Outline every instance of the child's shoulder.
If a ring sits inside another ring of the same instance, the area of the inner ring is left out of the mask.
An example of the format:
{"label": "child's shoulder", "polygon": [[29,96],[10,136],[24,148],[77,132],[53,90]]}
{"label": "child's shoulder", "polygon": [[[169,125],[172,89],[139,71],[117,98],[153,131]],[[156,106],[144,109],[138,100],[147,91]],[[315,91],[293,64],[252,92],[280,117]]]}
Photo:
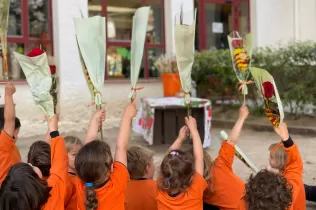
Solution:
{"label": "child's shoulder", "polygon": [[71,184],[75,185],[76,183],[76,175],[72,173],[68,172],[67,175],[68,180]]}
{"label": "child's shoulder", "polygon": [[127,189],[132,190],[144,190],[148,192],[149,191],[156,191],[157,189],[157,182],[155,180],[147,179],[145,180],[130,180],[127,185]]}

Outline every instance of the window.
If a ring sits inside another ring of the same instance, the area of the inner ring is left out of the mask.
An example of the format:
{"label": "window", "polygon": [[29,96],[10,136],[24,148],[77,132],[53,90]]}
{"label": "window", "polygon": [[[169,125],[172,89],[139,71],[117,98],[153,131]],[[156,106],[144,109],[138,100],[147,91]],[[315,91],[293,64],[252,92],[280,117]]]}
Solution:
{"label": "window", "polygon": [[198,16],[198,24],[197,28],[198,32],[198,46],[199,50],[210,50],[213,48],[228,48],[227,36],[230,32],[234,30],[238,30],[241,35],[247,34],[250,30],[249,5],[249,0],[229,0],[231,1],[223,0],[200,0],[195,2],[197,3],[199,11]]}
{"label": "window", "polygon": [[89,0],[89,16],[102,15],[107,17],[107,56],[106,79],[121,79],[130,77],[130,54],[132,27],[132,18],[137,8],[144,6],[151,6],[151,9],[148,22],[146,41],[144,47],[144,52],[142,65],[140,71],[140,78],[148,79],[159,77],[159,72],[154,66],[155,61],[159,56],[165,52],[164,27],[164,7],[163,0]]}
{"label": "window", "polygon": [[[10,0],[9,22],[8,27],[8,54],[7,56],[9,68],[9,77],[13,80],[24,80],[25,77],[18,63],[13,54],[14,51],[27,54],[32,48],[36,47],[40,47],[45,50],[48,55],[53,55],[52,18],[52,0],[30,0],[26,1],[22,0]],[[1,60],[0,71],[0,80],[4,80],[3,63],[2,54],[0,60]]]}

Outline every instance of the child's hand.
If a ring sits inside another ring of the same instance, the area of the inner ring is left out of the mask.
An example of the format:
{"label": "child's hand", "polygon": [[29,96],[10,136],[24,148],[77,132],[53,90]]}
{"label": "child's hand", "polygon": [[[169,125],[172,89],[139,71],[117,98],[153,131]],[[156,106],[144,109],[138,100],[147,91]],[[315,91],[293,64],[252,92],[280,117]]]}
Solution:
{"label": "child's hand", "polygon": [[180,130],[179,132],[178,139],[184,140],[189,136],[190,132],[188,127],[187,126],[183,126]]}
{"label": "child's hand", "polygon": [[58,131],[58,126],[59,116],[60,115],[56,114],[51,118],[50,118],[47,116],[45,116],[46,119],[48,123],[48,129],[50,133],[54,131]]}
{"label": "child's hand", "polygon": [[197,126],[195,118],[194,119],[191,115],[189,118],[187,116],[185,119],[186,124],[188,127],[190,131],[197,130]]}
{"label": "child's hand", "polygon": [[279,135],[283,142],[284,141],[285,141],[289,139],[289,134],[287,126],[285,122],[284,122],[280,124],[279,128],[274,127],[275,132]]}
{"label": "child's hand", "polygon": [[132,119],[132,118],[136,116],[137,112],[136,107],[136,103],[132,102],[134,103],[129,103],[126,107],[124,113],[124,118]]}
{"label": "child's hand", "polygon": [[13,95],[16,91],[16,89],[12,82],[10,81],[9,80],[5,86],[5,95],[8,96],[13,96]]}
{"label": "child's hand", "polygon": [[242,105],[239,111],[239,119],[244,120],[246,120],[249,114],[249,111],[247,106],[246,105]]}
{"label": "child's hand", "polygon": [[105,122],[106,117],[106,113],[104,108],[102,106],[102,108],[96,111],[93,117],[93,121],[94,119],[100,126],[104,120]]}

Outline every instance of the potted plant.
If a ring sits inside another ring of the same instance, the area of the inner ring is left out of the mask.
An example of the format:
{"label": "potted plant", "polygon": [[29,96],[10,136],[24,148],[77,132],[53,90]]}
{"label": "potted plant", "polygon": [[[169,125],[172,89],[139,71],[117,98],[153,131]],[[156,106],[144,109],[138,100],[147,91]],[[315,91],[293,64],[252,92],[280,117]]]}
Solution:
{"label": "potted plant", "polygon": [[181,83],[179,73],[175,56],[162,55],[156,60],[155,65],[155,67],[159,70],[162,81],[164,93],[165,98],[166,97],[172,97],[179,93],[181,88]]}

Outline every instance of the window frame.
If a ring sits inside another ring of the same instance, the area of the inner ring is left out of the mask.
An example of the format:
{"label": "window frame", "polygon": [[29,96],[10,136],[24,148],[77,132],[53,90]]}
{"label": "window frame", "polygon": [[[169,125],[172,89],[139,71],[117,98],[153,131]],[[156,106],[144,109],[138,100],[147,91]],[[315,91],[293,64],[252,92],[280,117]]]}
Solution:
{"label": "window frame", "polygon": [[[30,37],[29,34],[29,16],[28,1],[21,0],[21,19],[22,31],[22,35],[8,35],[7,39],[7,43],[14,43],[23,44],[24,46],[24,53],[27,54],[30,50],[30,46],[33,44],[37,44],[40,40],[40,38]],[[47,44],[51,46],[51,52],[53,57],[54,55],[54,47],[53,24],[52,3],[53,0],[48,0],[48,17],[49,31],[49,35],[48,39],[43,39],[40,41],[44,44]],[[26,83],[26,79],[21,79],[17,80],[13,80],[16,82]],[[0,84],[1,83],[7,82],[4,80],[0,80]]]}
{"label": "window frame", "polygon": [[[28,50],[31,45],[33,44],[37,44],[40,39],[38,38],[34,38],[29,36],[29,17],[28,2],[26,1],[21,0],[21,16],[22,30],[22,34],[21,36],[17,35],[16,36],[8,35],[8,43],[17,43],[24,44],[24,48]],[[52,55],[54,55],[54,49],[53,42],[54,44],[53,33],[53,25],[52,4],[52,0],[48,0],[48,15],[49,33],[49,37],[50,38],[41,40],[43,44],[50,44],[51,46],[52,51]]]}
{"label": "window frame", "polygon": [[[144,78],[139,79],[142,81],[155,81],[161,79],[158,77],[149,77],[149,69],[148,50],[151,49],[162,49],[163,54],[164,53],[166,52],[166,48],[165,43],[166,43],[165,36],[165,7],[164,9],[165,0],[159,0],[161,1],[162,13],[161,35],[162,39],[161,43],[157,44],[150,44],[146,42],[145,41],[144,48],[144,52],[143,56],[144,64]],[[131,47],[131,40],[108,40],[108,30],[106,30],[106,48],[114,46],[121,47]],[[107,82],[110,81],[126,81],[129,79],[127,78],[109,78],[108,75],[107,67],[106,65],[105,75],[105,79]],[[102,10],[102,15],[107,18],[107,1],[109,0],[101,0]],[[139,0],[141,6],[148,6],[147,1],[149,0]],[[107,50],[106,52],[106,62],[107,60]],[[108,24],[106,20],[106,29]],[[106,64],[107,66],[107,61]]]}
{"label": "window frame", "polygon": [[250,0],[199,0],[198,4],[198,8],[199,14],[198,12],[199,18],[199,50],[203,51],[208,49],[207,46],[207,42],[206,21],[206,17],[205,4],[210,3],[227,4],[231,4],[232,6],[232,12],[233,30],[237,30],[238,32],[239,26],[239,15],[240,13],[239,8],[239,4],[242,2],[246,2],[248,6],[248,29],[249,33],[251,31],[250,20]]}

